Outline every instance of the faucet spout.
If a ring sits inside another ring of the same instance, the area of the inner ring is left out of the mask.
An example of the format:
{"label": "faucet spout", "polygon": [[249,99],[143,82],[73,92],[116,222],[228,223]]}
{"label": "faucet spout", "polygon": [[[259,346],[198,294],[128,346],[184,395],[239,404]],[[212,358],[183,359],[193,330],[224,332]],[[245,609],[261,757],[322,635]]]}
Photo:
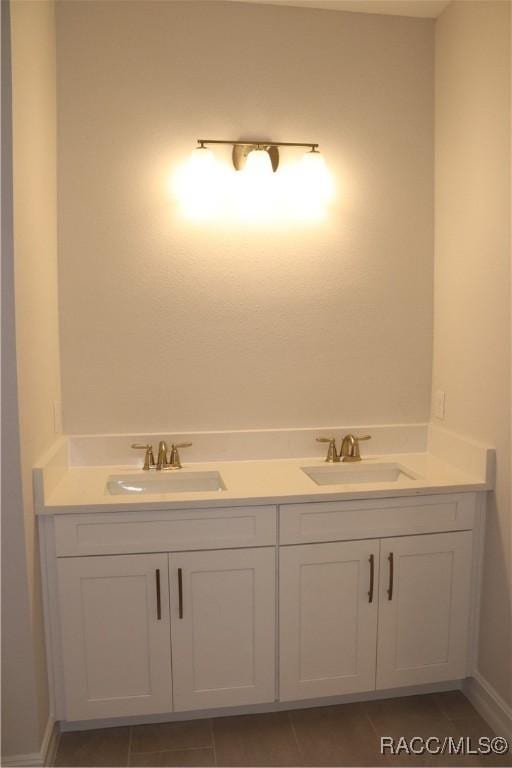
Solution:
{"label": "faucet spout", "polygon": [[367,440],[372,439],[370,435],[361,436],[359,437],[349,433],[343,438],[340,451],[341,461],[348,462],[352,462],[361,461],[359,442],[363,440]]}
{"label": "faucet spout", "polygon": [[167,457],[167,446],[164,441],[160,441],[158,448],[158,453],[157,457],[156,470],[160,471],[168,466]]}

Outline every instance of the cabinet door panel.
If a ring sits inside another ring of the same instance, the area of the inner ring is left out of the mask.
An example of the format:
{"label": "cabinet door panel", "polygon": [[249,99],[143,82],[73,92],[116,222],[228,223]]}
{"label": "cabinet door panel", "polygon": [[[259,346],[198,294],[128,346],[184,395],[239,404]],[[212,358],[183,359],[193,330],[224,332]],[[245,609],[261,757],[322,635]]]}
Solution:
{"label": "cabinet door panel", "polygon": [[[340,694],[374,689],[378,590],[377,586],[379,546],[378,541],[285,546],[280,549],[280,699],[287,700]],[[373,555],[374,579],[373,601],[369,603],[371,568],[370,559]]]}
{"label": "cabinet door panel", "polygon": [[[392,687],[460,678],[465,676],[467,633],[469,610],[471,549],[471,531],[420,536],[404,537],[383,540],[381,546],[381,571],[377,687],[381,689]],[[389,596],[391,555],[393,560],[393,593]]]}
{"label": "cabinet door panel", "polygon": [[[149,713],[166,712],[172,710],[170,654],[170,633],[168,599],[168,564],[166,555],[154,554],[60,559],[58,563],[59,596],[62,625],[63,656],[67,720],[74,720]],[[157,594],[157,570],[160,583],[160,620],[158,616]]]}
{"label": "cabinet door panel", "polygon": [[[170,554],[172,652],[174,667],[173,690],[176,710],[181,711],[200,708],[237,705],[273,701],[275,697],[275,561],[273,548],[235,550]],[[182,610],[180,618],[180,572],[182,589]]]}

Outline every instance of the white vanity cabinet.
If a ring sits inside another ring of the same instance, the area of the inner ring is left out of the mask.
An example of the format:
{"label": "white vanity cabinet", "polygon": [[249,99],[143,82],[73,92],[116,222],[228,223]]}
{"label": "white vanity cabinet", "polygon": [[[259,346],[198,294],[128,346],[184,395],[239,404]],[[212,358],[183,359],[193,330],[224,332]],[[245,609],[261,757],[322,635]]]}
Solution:
{"label": "white vanity cabinet", "polygon": [[165,712],[172,710],[171,660],[167,555],[162,554],[137,554],[129,555],[69,558],[58,559],[58,591],[61,625],[62,660],[66,708],[66,719],[73,720]]}
{"label": "white vanity cabinet", "polygon": [[[290,700],[328,696],[461,679],[466,676],[472,570],[473,535],[475,497],[471,493],[450,496],[377,500],[360,502],[334,502],[293,505],[281,509],[280,590],[280,699]],[[418,530],[415,534],[330,542],[329,538],[366,536],[369,520],[374,529],[391,534]],[[325,543],[295,544],[310,538],[313,542],[324,539]],[[440,528],[446,532],[426,533]]]}
{"label": "white vanity cabinet", "polygon": [[[53,541],[57,557],[53,564],[56,592],[53,620],[54,664],[62,692],[58,708],[58,719],[74,721],[265,703],[275,701],[275,647],[276,510],[275,506],[158,512],[133,512],[63,515],[52,521]],[[157,549],[159,543],[163,551],[144,553],[149,548]],[[208,541],[211,549],[202,549]]]}
{"label": "white vanity cabinet", "polygon": [[181,713],[252,706],[273,708],[276,701],[291,702],[397,688],[459,680],[469,674],[468,650],[472,635],[470,616],[476,616],[477,570],[475,553],[481,522],[476,493],[447,493],[426,495],[245,506],[72,512],[41,517],[41,535],[46,627],[55,719],[70,722]]}

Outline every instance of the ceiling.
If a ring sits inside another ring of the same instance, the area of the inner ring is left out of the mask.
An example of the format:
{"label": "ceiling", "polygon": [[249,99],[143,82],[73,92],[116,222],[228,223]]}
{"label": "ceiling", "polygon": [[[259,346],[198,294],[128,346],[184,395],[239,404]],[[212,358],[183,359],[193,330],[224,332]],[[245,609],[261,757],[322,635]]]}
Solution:
{"label": "ceiling", "polygon": [[364,13],[383,14],[429,18],[435,18],[444,10],[451,0],[235,0],[239,2],[246,2],[303,7],[340,11],[347,11]]}

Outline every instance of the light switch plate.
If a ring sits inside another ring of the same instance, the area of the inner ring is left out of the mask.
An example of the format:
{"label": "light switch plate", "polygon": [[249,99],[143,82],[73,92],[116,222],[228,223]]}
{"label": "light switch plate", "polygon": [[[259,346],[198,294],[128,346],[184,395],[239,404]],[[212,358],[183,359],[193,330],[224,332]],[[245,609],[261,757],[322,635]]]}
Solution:
{"label": "light switch plate", "polygon": [[437,418],[441,419],[445,419],[445,406],[446,398],[444,390],[436,390],[434,398],[434,414]]}

